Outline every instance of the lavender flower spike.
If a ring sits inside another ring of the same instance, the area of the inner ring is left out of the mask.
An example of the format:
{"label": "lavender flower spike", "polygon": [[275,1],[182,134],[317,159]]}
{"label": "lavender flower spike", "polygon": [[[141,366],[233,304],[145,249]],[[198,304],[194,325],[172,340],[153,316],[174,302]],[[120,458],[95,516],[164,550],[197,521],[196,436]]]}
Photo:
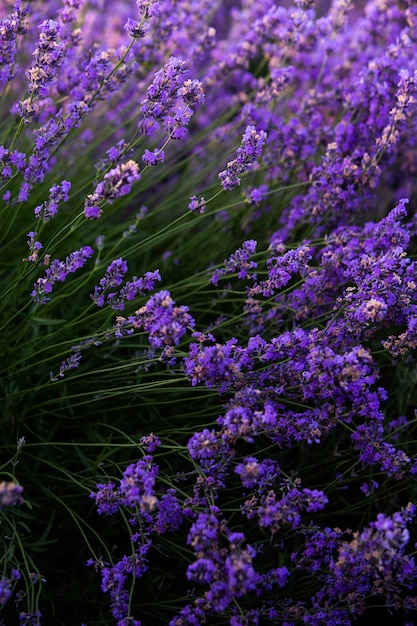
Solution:
{"label": "lavender flower spike", "polygon": [[52,186],[49,191],[49,200],[45,201],[42,205],[36,207],[34,211],[36,217],[41,219],[45,222],[53,218],[57,212],[59,203],[68,201],[69,197],[68,193],[71,187],[71,183],[64,180],[62,183]]}
{"label": "lavender flower spike", "polygon": [[240,184],[240,180],[239,175],[250,169],[253,162],[261,155],[262,147],[265,142],[267,135],[265,131],[257,131],[254,126],[247,126],[246,130],[242,137],[242,145],[238,148],[236,158],[228,163],[226,169],[220,172],[218,176],[224,189],[227,190],[232,190]]}
{"label": "lavender flower spike", "polygon": [[2,481],[0,484],[0,510],[5,506],[9,506],[23,503],[22,493],[24,489],[15,482],[8,482]]}
{"label": "lavender flower spike", "polygon": [[133,160],[130,160],[125,163],[118,165],[105,174],[104,178],[96,187],[93,193],[88,195],[85,201],[84,213],[86,218],[91,219],[96,219],[100,217],[102,213],[100,205],[106,202],[111,205],[116,199],[129,194],[133,184],[140,179],[139,165]]}
{"label": "lavender flower spike", "polygon": [[50,300],[47,296],[51,291],[56,282],[64,282],[69,273],[73,273],[82,267],[88,259],[93,253],[93,249],[88,246],[84,246],[79,250],[71,253],[64,262],[57,259],[52,262],[50,266],[46,271],[44,277],[39,277],[34,285],[31,295],[36,303],[44,304]]}

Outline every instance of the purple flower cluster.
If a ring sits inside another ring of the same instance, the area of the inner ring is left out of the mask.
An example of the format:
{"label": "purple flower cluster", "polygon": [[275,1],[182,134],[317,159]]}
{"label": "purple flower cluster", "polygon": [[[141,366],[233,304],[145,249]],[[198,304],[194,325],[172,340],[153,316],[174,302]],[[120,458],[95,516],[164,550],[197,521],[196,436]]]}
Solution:
{"label": "purple flower cluster", "polygon": [[258,131],[254,126],[248,126],[245,131],[242,137],[242,144],[237,151],[236,158],[229,162],[226,169],[219,173],[219,178],[221,182],[222,186],[225,190],[232,190],[241,183],[239,176],[250,169],[254,163],[262,153],[262,147],[266,140],[267,136],[266,132],[262,130]]}
{"label": "purple flower cluster", "polygon": [[[187,541],[194,551],[195,559],[189,566],[186,573],[188,580],[198,585],[208,585],[208,589],[203,596],[196,598],[193,604],[187,604],[170,622],[170,626],[180,626],[180,624],[197,624],[211,616],[221,615],[246,596],[253,592],[260,596],[263,590],[270,590],[275,586],[284,587],[289,577],[289,570],[285,567],[271,569],[265,574],[258,573],[254,567],[254,561],[258,555],[257,550],[246,542],[245,536],[241,531],[229,531],[226,520],[222,518],[218,507],[212,506],[209,511],[198,514],[190,529]],[[257,624],[259,615],[257,609],[250,609],[247,614],[247,618],[241,622],[237,615],[231,618],[230,624]]]}
{"label": "purple flower cluster", "polygon": [[41,219],[45,222],[53,218],[57,214],[59,203],[68,201],[69,197],[68,193],[71,187],[71,183],[64,180],[62,183],[52,186],[49,191],[49,199],[42,204],[36,207],[34,211],[35,216],[39,219]]}
{"label": "purple flower cluster", "polygon": [[[21,430],[29,418],[43,450],[36,466],[41,473],[62,457],[61,447],[50,445],[61,428],[77,451],[80,434],[61,417],[73,399],[83,421],[82,437],[92,436],[104,449],[99,463],[83,465],[102,473],[92,495],[102,533],[95,533],[107,557],[92,558],[117,626],[140,625],[136,609],[145,613],[137,588],[151,588],[158,622],[178,626],[214,623],[247,626],[270,623],[286,626],[347,626],[377,602],[391,611],[417,611],[417,568],[413,554],[416,480],[415,433],[417,318],[416,214],[417,132],[417,11],[412,0],[284,0],[248,0],[212,3],[202,0],[137,0],[138,20],[129,18],[130,2],[102,0],[55,0],[25,4],[16,0],[0,24],[0,86],[6,109],[0,157],[4,228],[0,249],[7,271],[0,272],[5,295],[3,328],[16,340],[14,348],[4,339],[6,410]],[[98,254],[91,278],[74,279],[91,297],[67,302],[74,292],[66,278],[86,265],[94,250],[84,243],[96,239]],[[0,482],[0,510],[11,519],[24,500],[18,483]],[[73,342],[70,354],[49,379],[63,383],[45,388],[33,373]],[[63,379],[80,365],[84,351],[94,346],[106,361],[84,374]],[[0,605],[11,604],[19,574],[4,570],[0,583]],[[151,295],[162,276],[145,269],[160,254],[165,262],[167,288]],[[48,469],[48,483],[35,476],[40,503],[59,481]],[[20,612],[20,624],[41,623],[35,603]],[[144,456],[117,468],[135,446]],[[18,241],[22,247],[18,269],[9,257]],[[62,298],[50,299],[57,283],[63,283]],[[119,535],[112,550],[105,547],[114,530]],[[54,257],[64,250],[75,250],[62,261]],[[89,477],[81,471],[71,489]],[[20,303],[31,313],[22,323]],[[190,306],[175,303],[186,292]],[[98,422],[89,400],[101,408]],[[157,424],[170,443],[161,444]],[[142,434],[144,420],[154,432]],[[111,445],[101,432],[112,431]],[[58,416],[45,442],[45,431]],[[46,515],[40,505],[39,527]],[[59,209],[71,198],[70,210]]]}
{"label": "purple flower cluster", "polygon": [[[201,584],[209,584],[209,589],[205,595],[206,606],[204,610],[210,613],[220,613],[225,611],[234,598],[237,599],[254,590],[263,578],[254,570],[253,561],[256,555],[255,549],[249,545],[244,546],[245,538],[243,533],[228,531],[225,520],[219,519],[219,508],[213,507],[211,512],[200,513],[191,527],[187,541],[194,551],[196,559],[188,568],[187,573],[188,580]],[[227,535],[226,545],[222,545],[222,533]],[[178,624],[182,613],[170,623]],[[197,608],[198,602],[194,602]],[[185,611],[190,608],[186,606]]]}
{"label": "purple flower cluster", "polygon": [[[11,151],[3,146],[0,146],[0,165],[1,163],[0,180],[3,182],[8,180],[12,178],[14,173],[18,172],[22,173],[24,171],[26,162],[26,156],[24,153],[17,151]],[[8,194],[4,199],[8,200]]]}
{"label": "purple flower cluster", "polygon": [[[229,340],[224,344],[215,343],[214,337],[209,335],[206,340],[215,344],[206,346],[200,341],[191,344],[187,356],[184,360],[185,372],[193,386],[203,382],[209,388],[217,388],[220,394],[231,387],[239,386],[239,381],[243,379],[243,374],[242,370],[248,365],[248,360],[244,352],[237,345],[237,339],[233,338]],[[199,333],[192,335],[200,339]]]}
{"label": "purple flower cluster", "polygon": [[58,374],[54,376],[53,372],[50,372],[50,380],[54,382],[64,377],[66,372],[71,371],[77,368],[80,364],[82,357],[81,352],[77,349],[73,347],[74,353],[61,362]]}
{"label": "purple flower cluster", "polygon": [[26,241],[29,248],[30,254],[27,259],[28,262],[32,262],[37,263],[39,256],[39,252],[43,247],[40,241],[36,240],[37,232],[31,231],[26,235],[30,238]]}
{"label": "purple flower cluster", "polygon": [[48,296],[51,292],[56,282],[64,282],[69,274],[75,272],[82,267],[92,255],[94,251],[90,246],[83,246],[80,250],[74,251],[67,256],[65,261],[53,260],[47,269],[44,277],[38,278],[35,284],[31,295],[34,299],[34,303],[44,304],[50,300]]}
{"label": "purple flower cluster", "polygon": [[20,580],[21,576],[18,570],[12,568],[10,579],[3,575],[0,581],[0,606],[4,606],[8,600],[12,597],[13,585],[16,581]]}
{"label": "purple flower cluster", "polygon": [[328,503],[328,499],[322,491],[305,488],[300,489],[300,479],[296,479],[294,485],[282,480],[280,497],[272,490],[267,491],[260,498],[252,497],[244,504],[242,510],[249,520],[257,516],[259,527],[268,529],[272,536],[279,531],[283,526],[287,525],[294,529],[298,528],[302,522],[302,513],[309,513],[320,511]]}
{"label": "purple flower cluster", "polygon": [[28,22],[27,18],[29,11],[29,7],[19,0],[14,3],[13,10],[10,16],[0,21],[0,87],[3,88],[3,86],[14,78],[16,70],[15,60],[17,49],[17,38],[27,32]]}
{"label": "purple flower cluster", "polygon": [[233,253],[224,263],[224,268],[218,269],[214,271],[210,280],[211,283],[217,286],[219,278],[224,275],[230,273],[237,272],[238,278],[256,280],[256,274],[252,274],[247,271],[257,267],[257,263],[249,259],[255,254],[257,243],[255,240],[248,240],[243,243],[241,248]]}
{"label": "purple flower cluster", "polygon": [[194,320],[190,314],[187,306],[183,305],[177,306],[167,290],[162,290],[151,297],[144,306],[137,310],[134,315],[127,319],[129,324],[133,324],[133,328],[142,328],[148,335],[149,343],[156,348],[164,348],[177,345],[187,330],[194,327]]}
{"label": "purple flower cluster", "polygon": [[193,112],[190,105],[201,104],[204,100],[204,93],[201,82],[197,80],[185,79],[185,75],[188,71],[184,61],[175,57],[171,57],[164,67],[156,73],[151,85],[147,88],[147,96],[140,104],[140,110],[143,117],[139,123],[140,132],[145,135],[152,136],[157,132],[162,124],[165,132],[173,139],[180,139],[187,133],[186,128]]}
{"label": "purple flower cluster", "polygon": [[27,125],[36,114],[37,110],[35,100],[47,97],[49,94],[51,85],[56,77],[65,57],[64,51],[65,45],[60,39],[61,26],[56,20],[48,19],[41,24],[39,38],[36,48],[33,54],[34,62],[26,73],[28,80],[28,91],[29,97],[23,101],[19,102],[19,114],[23,120]]}
{"label": "purple flower cluster", "polygon": [[149,552],[153,544],[153,536],[177,531],[183,521],[183,513],[174,488],[168,489],[159,496],[156,492],[156,482],[159,470],[152,456],[148,454],[135,463],[131,463],[125,470],[118,486],[113,481],[97,484],[97,491],[89,495],[96,502],[98,514],[109,516],[116,514],[122,506],[131,513],[129,523],[131,530],[130,541],[132,545],[132,553],[124,556],[113,565],[100,561],[89,560],[88,564],[101,573],[101,590],[110,595],[112,614],[117,623],[140,625],[140,621],[134,619],[131,615],[130,604],[131,580],[137,580],[145,574],[149,566]]}
{"label": "purple flower cluster", "polygon": [[23,499],[21,494],[23,493],[23,488],[15,482],[0,481],[0,509],[6,506],[10,506],[23,503]]}
{"label": "purple flower cluster", "polygon": [[114,309],[123,310],[125,301],[131,301],[139,294],[143,296],[145,293],[153,290],[155,286],[156,281],[160,281],[161,277],[158,270],[152,272],[148,272],[141,278],[134,277],[133,281],[128,281],[119,289],[128,270],[127,262],[121,258],[111,262],[107,269],[104,277],[100,280],[98,285],[94,289],[94,293],[90,295],[94,302],[98,307],[102,307],[105,303]]}
{"label": "purple flower cluster", "polygon": [[409,594],[416,590],[416,564],[414,558],[406,555],[404,551],[409,539],[409,532],[407,528],[415,514],[415,506],[409,503],[406,507],[390,516],[380,513],[376,520],[360,532],[355,532],[350,540],[344,538],[345,533],[340,530],[327,528],[322,530],[305,531],[308,541],[303,550],[293,554],[293,560],[298,570],[313,573],[320,578],[321,590],[311,598],[311,605],[298,606],[298,615],[307,624],[339,623],[348,624],[353,619],[363,614],[366,607],[365,597],[377,597],[388,608],[394,610],[401,607],[406,610],[415,607],[415,598]]}
{"label": "purple flower cluster", "polygon": [[86,218],[91,219],[98,219],[102,214],[102,210],[101,206],[106,203],[111,204],[117,199],[130,193],[133,184],[140,179],[140,173],[138,164],[134,160],[130,160],[125,163],[118,165],[105,174],[103,179],[96,187],[93,193],[88,195],[85,201],[84,213]]}

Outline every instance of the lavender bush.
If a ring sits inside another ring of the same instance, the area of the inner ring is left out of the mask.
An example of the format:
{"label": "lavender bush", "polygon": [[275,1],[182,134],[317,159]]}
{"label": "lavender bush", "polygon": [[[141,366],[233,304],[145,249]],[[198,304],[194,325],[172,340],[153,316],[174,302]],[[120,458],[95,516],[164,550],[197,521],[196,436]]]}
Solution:
{"label": "lavender bush", "polygon": [[417,9],[413,0],[336,0],[332,2],[255,0],[116,0],[5,0],[0,4],[1,362],[2,422],[0,493],[1,532],[0,623],[6,625],[229,626],[346,626],[374,619],[407,626],[415,623],[417,606],[416,513],[417,184]]}

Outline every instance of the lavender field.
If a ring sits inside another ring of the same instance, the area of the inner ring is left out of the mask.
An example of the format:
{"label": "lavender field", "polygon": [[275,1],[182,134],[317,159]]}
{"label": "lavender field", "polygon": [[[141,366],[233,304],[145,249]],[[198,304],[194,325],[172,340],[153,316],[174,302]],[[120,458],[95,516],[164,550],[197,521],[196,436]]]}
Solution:
{"label": "lavender field", "polygon": [[212,0],[0,0],[0,417],[0,626],[346,626],[372,623],[413,626],[417,619],[417,4],[412,0]]}

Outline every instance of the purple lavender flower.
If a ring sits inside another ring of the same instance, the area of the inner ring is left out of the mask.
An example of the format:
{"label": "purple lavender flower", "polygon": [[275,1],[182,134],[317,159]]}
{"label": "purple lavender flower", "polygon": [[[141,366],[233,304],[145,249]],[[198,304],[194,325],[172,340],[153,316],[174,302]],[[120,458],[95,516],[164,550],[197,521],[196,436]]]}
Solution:
{"label": "purple lavender flower", "polygon": [[101,588],[104,593],[109,592],[110,594],[112,614],[119,624],[125,622],[125,618],[129,612],[129,592],[124,588],[127,578],[126,572],[124,571],[123,562],[118,562],[114,567],[104,567],[101,572],[102,578]]}
{"label": "purple lavender flower", "polygon": [[90,497],[95,500],[97,507],[97,512],[101,515],[112,515],[118,511],[122,503],[122,500],[120,492],[116,487],[115,483],[111,482],[106,483],[97,483],[97,493],[91,493]]}
{"label": "purple lavender flower", "polygon": [[140,444],[146,447],[146,451],[150,454],[158,447],[161,445],[161,441],[159,437],[152,432],[149,435],[145,435],[140,438]]}
{"label": "purple lavender flower", "polygon": [[216,566],[214,562],[209,559],[205,558],[200,558],[193,562],[187,569],[187,579],[200,583],[211,583],[216,572]]}
{"label": "purple lavender flower", "polygon": [[17,50],[17,42],[18,36],[27,32],[28,22],[27,18],[29,11],[29,7],[21,2],[21,0],[16,0],[13,7],[10,17],[1,20],[0,25],[0,87],[14,78],[16,71],[15,59]]}
{"label": "purple lavender flower", "polygon": [[158,467],[153,461],[152,456],[148,455],[136,463],[130,464],[123,473],[123,477],[120,482],[120,490],[121,501],[127,506],[137,506],[145,514],[151,512],[157,507],[158,501],[154,494],[154,488],[156,477],[158,473]]}
{"label": "purple lavender flower", "polygon": [[111,204],[117,199],[130,193],[133,184],[140,179],[139,165],[134,161],[130,160],[125,163],[117,166],[104,175],[104,179],[97,185],[93,193],[88,195],[85,201],[84,213],[86,218],[91,219],[96,219],[100,217],[102,213],[101,205],[105,203]]}
{"label": "purple lavender flower", "polygon": [[12,582],[7,578],[3,576],[0,580],[0,606],[4,606],[6,603],[10,598],[12,594]]}
{"label": "purple lavender flower", "polygon": [[164,67],[155,74],[152,84],[147,88],[147,96],[141,103],[140,109],[144,119],[139,123],[139,127],[142,133],[148,135],[153,135],[159,129],[161,120],[163,121],[168,112],[174,105],[178,95],[178,91],[183,83],[183,76],[187,71],[185,66],[185,62],[175,57],[171,57]]}
{"label": "purple lavender flower", "polygon": [[73,273],[82,267],[94,252],[92,248],[88,246],[84,246],[79,250],[71,253],[64,262],[57,259],[52,262],[50,266],[46,271],[44,277],[40,277],[34,285],[34,289],[31,293],[35,303],[45,304],[51,299],[46,295],[52,292],[53,287],[56,282],[64,282],[69,273]]}
{"label": "purple lavender flower", "polygon": [[107,269],[104,277],[100,280],[98,285],[94,289],[94,293],[90,295],[94,303],[99,307],[104,306],[106,293],[107,293],[107,301],[111,301],[116,295],[116,293],[108,290],[112,290],[121,285],[124,276],[128,270],[127,262],[120,258],[111,262]]}
{"label": "purple lavender flower", "polygon": [[158,508],[154,525],[154,529],[157,534],[164,534],[167,532],[175,532],[181,525],[183,521],[183,515],[181,505],[176,495],[176,490],[170,487],[165,494],[163,494],[159,500]]}
{"label": "purple lavender flower", "polygon": [[41,626],[41,619],[42,615],[41,611],[37,610],[33,612],[20,612],[19,617],[19,626]]}
{"label": "purple lavender flower", "polygon": [[224,344],[216,343],[213,345],[205,346],[200,343],[191,343],[188,354],[184,361],[185,370],[186,374],[193,386],[203,382],[208,388],[217,387],[219,394],[234,386],[238,386],[243,376],[243,371],[250,363],[250,359],[247,359],[244,351],[237,346],[237,338],[232,338]]}
{"label": "purple lavender flower", "polygon": [[26,165],[26,156],[24,153],[17,151],[11,151],[3,146],[0,146],[0,180],[4,181],[8,180],[12,178],[15,170],[20,173],[24,172]]}
{"label": "purple lavender flower", "polygon": [[256,552],[253,547],[248,545],[245,549],[239,547],[238,549],[230,551],[229,555],[226,557],[224,565],[228,586],[234,597],[239,598],[249,592],[254,590],[261,581],[261,576],[253,569],[252,560],[256,556]]}
{"label": "purple lavender flower", "polygon": [[106,303],[114,309],[119,310],[123,310],[125,305],[125,301],[131,301],[139,294],[143,296],[145,293],[153,290],[156,282],[162,280],[158,269],[153,272],[146,272],[142,278],[134,277],[132,281],[127,281],[119,290],[119,288],[128,269],[126,261],[120,258],[115,260],[108,266],[105,276],[99,281],[99,285],[95,287],[94,292],[91,296],[96,305],[100,307]]}
{"label": "purple lavender flower", "polygon": [[36,217],[46,222],[53,218],[56,214],[60,203],[68,201],[69,197],[68,193],[71,187],[71,183],[64,180],[62,183],[52,186],[49,191],[49,199],[41,205],[36,207],[34,211]]}
{"label": "purple lavender flower", "polygon": [[206,428],[201,431],[195,433],[190,439],[187,445],[190,454],[193,459],[207,459],[219,456],[228,449],[226,445],[214,430],[209,430]]}
{"label": "purple lavender flower", "polygon": [[140,14],[144,17],[150,17],[159,15],[159,4],[160,4],[158,0],[137,0],[136,3]]}
{"label": "purple lavender flower", "polygon": [[328,499],[322,491],[305,488],[299,489],[299,479],[296,479],[294,487],[288,482],[283,481],[281,497],[277,497],[277,495],[273,490],[269,490],[266,494],[261,496],[258,507],[256,498],[247,501],[242,509],[244,513],[249,518],[253,518],[256,514],[259,519],[259,524],[261,528],[268,528],[273,536],[283,525],[289,525],[294,529],[298,527],[301,523],[302,515],[305,512],[313,512],[321,510],[328,503]]}
{"label": "purple lavender flower", "polygon": [[309,246],[303,245],[294,250],[290,250],[281,256],[275,256],[271,257],[267,260],[268,278],[254,285],[248,289],[248,297],[249,299],[261,294],[265,297],[270,297],[283,287],[288,284],[295,274],[300,273],[302,277],[307,273],[308,263],[312,257],[312,253]]}
{"label": "purple lavender flower", "polygon": [[225,274],[237,272],[238,278],[255,280],[257,275],[248,271],[257,267],[257,263],[250,259],[255,254],[257,243],[255,240],[248,240],[243,243],[241,248],[235,251],[224,263],[224,268],[216,269],[213,273],[210,279],[211,283],[217,286],[219,278]]}
{"label": "purple lavender flower", "polygon": [[206,203],[206,202],[203,196],[198,199],[195,195],[190,197],[190,200],[188,205],[188,209],[191,211],[197,211],[197,210],[201,213],[205,213]]}
{"label": "purple lavender flower", "polygon": [[197,553],[201,553],[201,559],[204,555],[209,559],[211,555],[216,558],[219,538],[220,523],[218,518],[219,510],[217,507],[211,507],[211,510],[207,512],[201,512],[191,527],[188,535],[187,542]]}
{"label": "purple lavender flower", "polygon": [[341,596],[347,598],[349,593],[353,593],[349,608],[361,615],[362,607],[361,596],[375,594],[386,595],[388,602],[392,594],[390,581],[393,580],[396,587],[411,585],[415,588],[415,580],[416,566],[413,559],[404,555],[403,550],[409,539],[409,533],[407,527],[415,513],[414,505],[409,505],[404,509],[390,517],[379,513],[377,520],[360,533],[355,533],[352,541],[342,543],[338,550],[338,555],[330,566],[330,574],[326,590],[332,597]]}
{"label": "purple lavender flower", "polygon": [[56,382],[59,378],[63,378],[66,372],[76,369],[79,365],[82,358],[82,354],[77,350],[69,357],[62,362],[60,366],[59,371],[57,375],[55,375],[50,371],[50,377],[51,381]]}
{"label": "purple lavender flower", "polygon": [[20,114],[24,122],[28,123],[36,110],[33,104],[38,97],[42,98],[48,96],[51,84],[57,75],[58,70],[64,59],[64,42],[58,42],[61,26],[57,21],[50,19],[44,21],[40,26],[40,33],[38,42],[35,50],[33,54],[34,58],[34,62],[26,74],[29,81],[28,92],[30,97],[26,100],[19,103],[19,108]]}
{"label": "purple lavender flower", "polygon": [[[35,139],[35,148],[34,153],[41,157],[47,154],[46,150],[56,145],[66,137],[72,129],[79,127],[83,118],[87,115],[90,110],[89,106],[83,100],[79,101],[74,101],[68,104],[65,112],[61,107],[53,117],[47,120],[45,124],[34,130],[33,134]],[[30,178],[28,172],[26,172],[26,179],[33,179],[33,174]]]}
{"label": "purple lavender flower", "polygon": [[[204,100],[204,93],[201,82],[195,79],[184,80],[187,69],[184,61],[175,57],[171,57],[162,69],[155,74],[152,84],[148,87],[147,96],[141,103],[141,111],[143,118],[139,123],[140,131],[146,135],[153,135],[162,125],[167,135],[172,139],[182,139],[187,132],[187,126],[193,114],[192,105],[201,104]],[[146,151],[144,157],[148,162],[151,158],[151,153]],[[151,160],[150,164],[155,164]]]}
{"label": "purple lavender flower", "polygon": [[203,104],[205,97],[203,87],[201,81],[194,79],[186,79],[182,85],[179,89],[178,94],[183,101],[187,107],[197,104]]}
{"label": "purple lavender flower", "polygon": [[28,262],[32,262],[36,263],[38,260],[39,252],[42,248],[42,243],[36,240],[37,232],[31,231],[26,235],[30,238],[26,241],[29,248],[30,254],[27,259]]}
{"label": "purple lavender flower", "polygon": [[23,488],[15,482],[0,481],[0,509],[6,506],[11,506],[23,503],[22,492],[23,494]]}
{"label": "purple lavender flower", "polygon": [[146,23],[139,22],[139,21],[128,18],[126,24],[125,22],[124,28],[133,39],[138,39],[144,37],[149,27]]}
{"label": "purple lavender flower", "polygon": [[142,155],[142,159],[147,166],[153,166],[164,162],[165,155],[164,151],[159,149],[155,149],[152,151],[146,149]]}
{"label": "purple lavender flower", "polygon": [[261,154],[263,145],[266,141],[267,135],[264,131],[257,131],[254,126],[248,126],[245,131],[242,137],[242,146],[238,148],[236,158],[228,163],[226,170],[220,172],[218,176],[221,181],[222,187],[226,190],[232,190],[240,184],[240,180],[239,175],[250,169],[252,165]]}
{"label": "purple lavender flower", "polygon": [[164,290],[153,295],[143,307],[135,312],[135,316],[128,320],[137,328],[143,328],[148,334],[148,338],[151,345],[157,348],[177,345],[187,329],[194,327],[194,320],[188,311],[188,307],[184,305],[180,306],[176,306],[174,301],[168,291]]}
{"label": "purple lavender flower", "polygon": [[280,475],[280,469],[278,464],[275,460],[269,459],[260,462],[254,457],[246,457],[235,469],[235,473],[239,476],[243,485],[248,488],[258,488],[259,491],[264,491],[266,488],[271,487]]}

